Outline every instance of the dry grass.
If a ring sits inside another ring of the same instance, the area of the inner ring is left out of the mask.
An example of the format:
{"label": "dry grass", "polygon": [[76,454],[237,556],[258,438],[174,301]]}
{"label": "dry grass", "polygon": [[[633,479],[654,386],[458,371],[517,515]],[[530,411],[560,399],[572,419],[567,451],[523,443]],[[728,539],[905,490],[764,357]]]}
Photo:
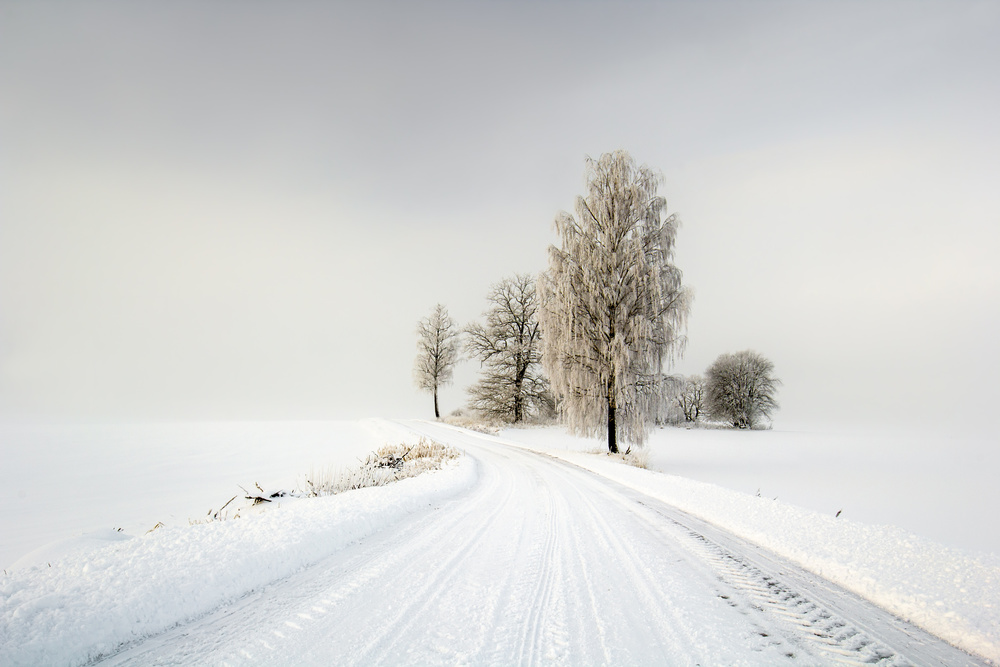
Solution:
{"label": "dry grass", "polygon": [[462,412],[457,414],[455,413],[444,417],[440,420],[447,424],[460,427],[490,435],[495,435],[509,425],[502,422],[486,418],[473,414]]}
{"label": "dry grass", "polygon": [[648,448],[643,447],[641,448],[634,448],[626,454],[618,454],[623,462],[627,464],[638,468],[647,469],[648,466],[649,452]]}
{"label": "dry grass", "polygon": [[625,453],[621,452],[614,454],[607,451],[606,447],[597,447],[587,450],[587,453],[598,455],[604,455],[610,458],[631,466],[644,469],[648,468],[649,449],[645,447],[632,447]]}
{"label": "dry grass", "polygon": [[422,438],[419,443],[412,445],[401,444],[385,445],[368,456],[359,468],[347,469],[331,467],[312,471],[299,484],[300,493],[308,497],[332,495],[348,490],[385,485],[409,477],[441,468],[445,461],[457,458],[460,454],[456,449]]}
{"label": "dry grass", "polygon": [[517,423],[509,422],[496,418],[484,416],[474,411],[459,409],[440,419],[444,423],[491,435],[495,435],[505,429],[521,429],[542,428],[559,424],[557,420],[537,416],[529,417]]}
{"label": "dry grass", "polygon": [[[350,490],[384,485],[428,471],[440,469],[446,461],[458,458],[461,454],[459,450],[422,438],[416,445],[403,444],[385,445],[369,455],[358,467],[348,468],[333,466],[313,469],[298,482],[296,491],[281,490],[270,492],[256,485],[249,491],[240,487],[242,493],[234,496],[224,503],[217,512],[210,509],[206,517],[199,519],[189,519],[189,523],[196,524],[235,519],[247,514],[263,512],[275,502],[279,502],[284,498],[308,498],[332,495]],[[158,523],[153,530],[163,525]]]}

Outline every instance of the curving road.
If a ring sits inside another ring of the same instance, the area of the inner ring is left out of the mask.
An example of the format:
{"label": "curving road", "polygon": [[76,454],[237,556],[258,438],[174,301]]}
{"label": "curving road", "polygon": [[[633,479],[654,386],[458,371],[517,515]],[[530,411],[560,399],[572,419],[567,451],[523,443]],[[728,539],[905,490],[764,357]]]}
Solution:
{"label": "curving road", "polygon": [[424,422],[407,424],[418,432],[466,451],[478,462],[479,480],[466,494],[412,516],[394,528],[361,541],[310,568],[197,621],[128,648],[105,661],[108,665],[141,664],[307,665],[312,664],[504,664],[812,665],[819,664],[943,665],[984,664],[819,579],[661,503],[574,466],[467,431]]}

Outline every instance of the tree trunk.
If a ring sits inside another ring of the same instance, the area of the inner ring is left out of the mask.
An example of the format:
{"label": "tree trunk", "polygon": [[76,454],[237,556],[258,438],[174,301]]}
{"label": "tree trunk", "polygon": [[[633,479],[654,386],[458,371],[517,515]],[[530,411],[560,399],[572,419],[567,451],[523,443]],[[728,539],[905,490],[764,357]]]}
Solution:
{"label": "tree trunk", "polygon": [[615,413],[616,409],[609,399],[608,414],[608,445],[610,453],[618,453],[617,439],[616,434],[616,424]]}
{"label": "tree trunk", "polygon": [[[608,381],[607,391],[608,409],[608,445],[610,453],[618,453],[616,421],[615,417],[616,405],[615,369],[613,359],[612,358],[610,377]],[[615,319],[616,315],[614,306],[609,309],[609,324],[608,349],[612,350],[616,334]]]}
{"label": "tree trunk", "polygon": [[517,423],[521,421],[523,417],[523,403],[522,384],[521,380],[515,381],[514,412],[514,423]]}
{"label": "tree trunk", "polygon": [[437,387],[435,387],[433,392],[434,400],[434,404],[435,418],[438,419],[440,418],[438,402],[438,396]]}

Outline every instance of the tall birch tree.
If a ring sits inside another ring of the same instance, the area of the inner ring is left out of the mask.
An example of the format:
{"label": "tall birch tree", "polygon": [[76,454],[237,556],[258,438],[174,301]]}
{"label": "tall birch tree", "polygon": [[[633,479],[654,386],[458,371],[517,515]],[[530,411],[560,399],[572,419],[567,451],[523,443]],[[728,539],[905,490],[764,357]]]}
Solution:
{"label": "tall birch tree", "polygon": [[682,354],[690,296],[682,284],[682,273],[673,263],[675,239],[679,221],[675,214],[666,215],[667,201],[657,193],[663,177],[644,165],[638,165],[628,152],[621,150],[586,160],[585,195],[576,198],[576,217],[563,211],[555,219],[555,228],[562,240],[561,247],[549,246],[549,267],[539,280],[544,365],[556,393],[563,397],[563,415],[571,432],[592,437],[606,430],[609,452],[617,452],[619,440],[643,444],[662,397],[659,384],[663,364]]}
{"label": "tall birch tree", "polygon": [[469,389],[471,407],[486,415],[517,423],[530,415],[540,413],[547,400],[547,382],[541,372],[541,334],[537,316],[538,302],[535,280],[530,274],[519,274],[493,285],[488,296],[491,306],[485,313],[485,324],[476,322],[467,327],[465,348],[470,355],[479,358],[483,368],[481,379]]}
{"label": "tall birch tree", "polygon": [[459,341],[459,331],[456,324],[449,315],[445,306],[437,304],[430,315],[420,320],[417,327],[417,345],[418,351],[414,368],[414,379],[418,387],[433,392],[435,417],[440,418],[438,398],[438,388],[452,382],[454,366],[458,359]]}

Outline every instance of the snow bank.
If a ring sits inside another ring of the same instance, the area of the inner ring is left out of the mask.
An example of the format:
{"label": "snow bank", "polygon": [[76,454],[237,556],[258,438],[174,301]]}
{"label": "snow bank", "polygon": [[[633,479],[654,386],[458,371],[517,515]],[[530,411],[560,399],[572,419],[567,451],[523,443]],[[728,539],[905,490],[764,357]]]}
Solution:
{"label": "snow bank", "polygon": [[[1000,487],[994,478],[1000,467],[1000,435],[993,433],[916,431],[904,429],[880,430],[857,428],[838,431],[802,426],[758,431],[673,427],[653,429],[646,447],[649,469],[713,484],[752,495],[757,494],[832,516],[842,510],[842,516],[868,524],[897,526],[941,544],[973,552],[1000,553],[1000,531],[991,528],[1000,512]],[[602,451],[607,445],[599,440],[569,436],[562,428],[507,429],[500,436],[506,439],[548,449],[578,451]]]}
{"label": "snow bank", "polygon": [[44,565],[9,573],[0,578],[0,665],[76,665],[115,650],[119,645],[163,631],[183,621],[202,615],[255,589],[288,576],[363,537],[401,520],[404,516],[472,486],[477,475],[473,459],[464,456],[442,469],[382,487],[362,489],[334,496],[296,501],[236,520],[162,528],[141,537],[125,540],[81,555],[77,553]]}
{"label": "snow bank", "polygon": [[[313,469],[357,466],[368,454],[386,443],[412,442],[415,435],[383,419],[338,422],[228,422],[133,424],[0,424],[0,569],[14,569],[51,560],[49,553],[25,555],[54,543],[122,528],[125,533],[142,534],[160,522],[168,526],[186,526],[192,517],[203,518],[211,507],[216,510],[242,487],[295,488],[300,477]],[[79,547],[89,540],[76,540]]]}
{"label": "snow bank", "polygon": [[674,506],[770,550],[854,592],[885,609],[970,652],[1000,662],[1000,557],[985,554],[975,555],[938,544],[893,526],[872,526],[811,511],[763,498],[676,476],[626,466],[601,455],[545,449],[536,445],[532,447],[590,470]]}

